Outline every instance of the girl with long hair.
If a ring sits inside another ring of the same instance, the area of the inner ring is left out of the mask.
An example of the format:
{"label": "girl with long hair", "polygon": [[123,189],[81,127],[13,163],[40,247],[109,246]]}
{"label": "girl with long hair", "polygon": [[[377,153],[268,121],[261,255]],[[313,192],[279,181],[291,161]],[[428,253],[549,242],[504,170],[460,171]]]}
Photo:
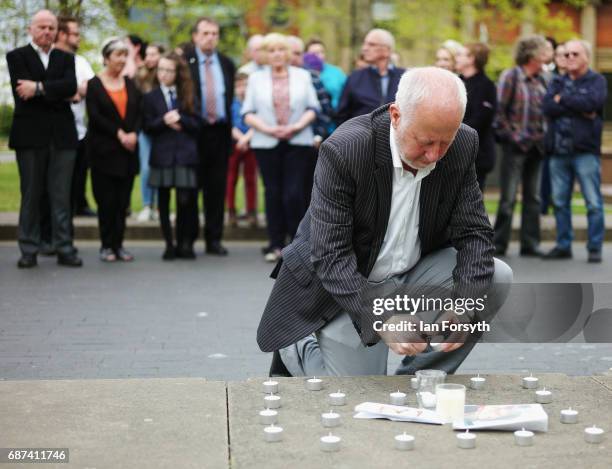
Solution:
{"label": "girl with long hair", "polygon": [[[194,88],[188,66],[182,57],[174,52],[161,56],[157,69],[157,75],[160,86],[144,96],[143,112],[144,116],[144,129],[152,138],[152,146],[150,164],[149,184],[158,189],[159,199],[160,225],[167,246],[162,257],[166,261],[176,258],[195,259],[193,244],[197,237],[198,224],[197,215],[197,168],[198,164],[197,135],[200,128],[200,119],[196,107]],[[176,230],[174,240],[169,215],[171,188],[176,188],[176,205],[177,209]]]}

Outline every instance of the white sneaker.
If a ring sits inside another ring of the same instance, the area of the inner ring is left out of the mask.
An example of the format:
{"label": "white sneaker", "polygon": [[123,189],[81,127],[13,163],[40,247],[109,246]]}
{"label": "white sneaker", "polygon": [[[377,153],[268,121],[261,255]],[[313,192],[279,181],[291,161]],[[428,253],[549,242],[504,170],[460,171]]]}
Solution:
{"label": "white sneaker", "polygon": [[152,215],[152,211],[150,207],[149,206],[145,206],[139,213],[137,217],[137,221],[140,222],[145,222],[150,220]]}
{"label": "white sneaker", "polygon": [[157,209],[153,210],[151,210],[150,220],[153,221],[159,221],[159,210]]}

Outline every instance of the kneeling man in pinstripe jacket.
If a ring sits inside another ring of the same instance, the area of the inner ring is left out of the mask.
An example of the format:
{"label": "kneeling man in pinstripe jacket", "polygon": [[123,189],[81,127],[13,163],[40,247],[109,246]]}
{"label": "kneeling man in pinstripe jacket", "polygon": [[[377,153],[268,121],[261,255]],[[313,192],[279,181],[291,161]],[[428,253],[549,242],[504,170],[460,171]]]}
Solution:
{"label": "kneeling man in pinstripe jacket", "polygon": [[[409,70],[401,78],[394,103],[345,122],[320,148],[310,206],[291,244],[282,251],[282,258],[272,275],[276,280],[259,325],[256,339],[262,351],[275,351],[271,374],[312,375],[344,375],[387,374],[388,348],[405,357],[397,373],[412,374],[418,369],[437,368],[453,374],[476,343],[459,334],[450,336],[434,350],[421,330],[400,334],[379,331],[372,325],[397,321],[392,311],[381,313],[372,309],[371,294],[378,287],[411,288],[421,286],[431,293],[432,286],[448,292],[450,298],[486,298],[488,315],[493,314],[504,301],[512,281],[512,271],[505,263],[493,258],[492,231],[477,182],[474,164],[478,149],[478,136],[474,130],[461,124],[466,106],[466,90],[460,79],[449,71],[428,67]],[[460,316],[448,310],[442,317],[456,321]]]}

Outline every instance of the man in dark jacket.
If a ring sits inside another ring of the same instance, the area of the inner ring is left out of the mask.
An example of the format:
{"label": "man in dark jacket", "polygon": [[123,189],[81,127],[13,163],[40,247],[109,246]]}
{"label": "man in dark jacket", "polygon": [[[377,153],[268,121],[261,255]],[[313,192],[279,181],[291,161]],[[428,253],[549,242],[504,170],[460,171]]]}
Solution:
{"label": "man in dark jacket", "polygon": [[192,31],[192,38],[195,48],[186,57],[202,110],[203,124],[199,135],[200,171],[200,184],[203,191],[205,224],[204,235],[207,254],[225,256],[229,252],[221,243],[224,219],[224,208],[228,160],[231,149],[231,104],[233,100],[235,67],[230,59],[216,50],[219,40],[219,25],[212,18],[199,18]]}
{"label": "man in dark jacket", "polygon": [[602,115],[607,92],[606,80],[602,75],[591,70],[589,66],[591,47],[587,41],[573,40],[566,43],[566,52],[568,75],[555,77],[544,99],[544,112],[550,120],[549,137],[551,158],[550,163],[551,185],[557,232],[556,246],[543,257],[547,259],[572,258],[571,244],[573,237],[571,221],[571,200],[574,176],[578,179],[587,208],[588,230],[588,241],[587,245],[589,262],[601,262],[602,258],[601,252],[604,234],[604,224],[603,205],[600,184],[600,174],[601,170],[600,153],[603,122]]}
{"label": "man in dark jacket", "polygon": [[[493,314],[506,298],[513,273],[505,263],[493,258],[492,230],[485,211],[474,168],[478,144],[477,132],[461,124],[467,99],[464,85],[453,73],[430,67],[413,69],[402,76],[394,103],[353,119],[342,125],[321,145],[310,206],[292,243],[283,250],[282,259],[275,272],[276,281],[258,327],[257,340],[262,351],[277,351],[271,375],[280,361],[291,375],[353,375],[386,374],[388,348],[405,357],[398,374],[412,374],[418,369],[433,368],[453,373],[475,345],[474,341],[449,339],[435,352],[417,331],[405,337],[377,327],[392,319],[393,313],[371,310],[368,298],[378,297],[378,288],[413,287],[425,286],[429,297],[438,296],[430,290],[442,290],[456,298],[470,298],[487,295],[489,313]],[[460,320],[452,312],[449,319]],[[421,297],[415,290],[413,298]]]}
{"label": "man in dark jacket", "polygon": [[41,199],[46,185],[51,207],[52,231],[52,241],[58,255],[58,264],[75,267],[83,265],[81,259],[76,256],[72,245],[70,192],[73,169],[76,156],[77,134],[70,103],[77,90],[74,55],[52,48],[57,32],[57,19],[49,10],[42,10],[33,15],[29,30],[33,42],[6,54],[15,104],[15,110],[8,146],[16,150],[21,189],[21,202],[18,237],[21,254],[17,267],[28,268],[36,266],[41,237],[40,227]]}
{"label": "man in dark jacket", "polygon": [[395,95],[399,81],[405,69],[395,66],[391,61],[391,55],[394,49],[394,39],[391,33],[382,29],[373,29],[366,35],[362,48],[362,55],[369,66],[352,72],[346,82],[338,105],[337,118],[339,124],[351,118],[369,113],[377,108],[394,100]]}

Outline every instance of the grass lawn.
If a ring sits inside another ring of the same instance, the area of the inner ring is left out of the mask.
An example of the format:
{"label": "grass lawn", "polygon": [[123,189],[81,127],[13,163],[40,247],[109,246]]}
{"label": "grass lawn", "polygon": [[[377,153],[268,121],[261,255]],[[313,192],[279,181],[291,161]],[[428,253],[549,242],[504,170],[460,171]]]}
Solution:
{"label": "grass lawn", "polygon": [[[19,210],[20,198],[18,170],[16,162],[10,163],[0,163],[0,212],[15,212]],[[131,206],[132,212],[136,213],[142,209],[142,201],[140,187],[140,178],[138,175],[134,181],[134,187],[131,197]],[[237,185],[236,192],[236,205],[239,214],[245,207],[244,187],[243,178],[240,178]],[[258,210],[263,213],[264,207],[264,198],[263,185],[259,179],[258,190]],[[91,179],[88,178],[86,191],[87,195],[87,199],[91,207],[95,209],[96,205],[91,188]],[[174,197],[170,205],[173,211],[175,207]],[[201,196],[198,204],[201,204]]]}
{"label": "grass lawn", "polygon": [[[18,211],[20,198],[19,191],[19,183],[17,167],[16,163],[2,163],[0,166],[0,211]],[[134,213],[142,209],[142,202],[140,188],[140,180],[138,175],[134,182],[134,188],[132,192],[131,203],[131,208]],[[243,179],[240,178],[237,185],[236,192],[236,204],[238,212],[241,213],[244,209],[244,192]],[[586,209],[581,195],[575,193],[572,204],[572,210],[573,214],[586,214]],[[262,183],[260,177],[258,185],[258,210],[263,213],[264,207],[264,192]],[[485,208],[489,214],[495,214],[497,210],[498,204],[497,200],[485,200]],[[95,201],[91,189],[90,179],[88,177],[87,190],[87,198],[93,209],[95,207]],[[520,201],[516,203],[515,209],[515,213],[520,213],[521,207]],[[605,206],[605,213],[612,214],[612,206]],[[174,210],[174,199],[171,206]]]}

